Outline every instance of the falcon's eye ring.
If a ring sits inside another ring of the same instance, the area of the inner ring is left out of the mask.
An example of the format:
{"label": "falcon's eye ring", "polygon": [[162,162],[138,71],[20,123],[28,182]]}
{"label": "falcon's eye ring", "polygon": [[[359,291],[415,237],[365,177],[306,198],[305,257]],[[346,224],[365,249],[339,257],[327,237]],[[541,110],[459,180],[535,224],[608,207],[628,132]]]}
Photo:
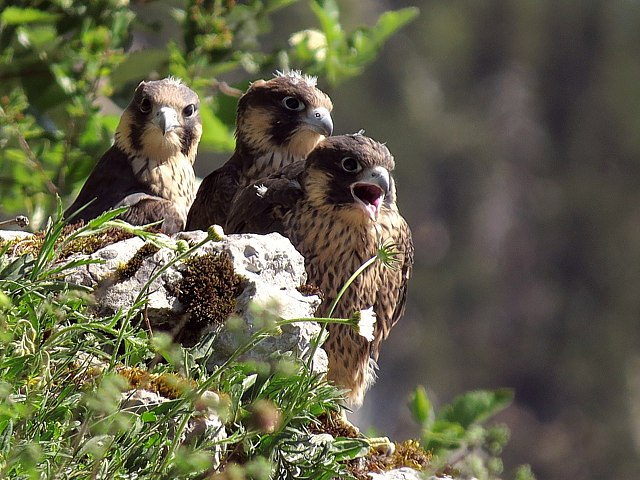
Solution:
{"label": "falcon's eye ring", "polygon": [[304,109],[305,108],[305,104],[297,98],[292,96],[286,96],[282,101],[283,106],[289,110],[296,111],[300,111]]}
{"label": "falcon's eye ring", "polygon": [[359,163],[354,158],[350,157],[346,157],[341,160],[341,162],[342,168],[347,172],[352,173],[356,173],[361,170],[361,167]]}
{"label": "falcon's eye ring", "polygon": [[183,116],[186,118],[190,117],[195,113],[196,109],[195,105],[193,104],[188,104],[183,110]]}
{"label": "falcon's eye ring", "polygon": [[150,112],[152,107],[151,102],[147,97],[143,98],[140,104],[140,111],[143,113],[148,113]]}

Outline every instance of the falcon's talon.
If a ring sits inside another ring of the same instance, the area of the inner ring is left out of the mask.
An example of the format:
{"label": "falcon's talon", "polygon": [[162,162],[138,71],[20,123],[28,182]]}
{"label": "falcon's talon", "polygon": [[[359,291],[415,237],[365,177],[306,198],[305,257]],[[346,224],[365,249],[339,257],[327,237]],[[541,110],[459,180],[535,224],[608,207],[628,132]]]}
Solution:
{"label": "falcon's talon", "polygon": [[379,454],[387,457],[391,457],[395,452],[396,448],[395,443],[391,441],[388,437],[375,437],[367,439],[371,448]]}

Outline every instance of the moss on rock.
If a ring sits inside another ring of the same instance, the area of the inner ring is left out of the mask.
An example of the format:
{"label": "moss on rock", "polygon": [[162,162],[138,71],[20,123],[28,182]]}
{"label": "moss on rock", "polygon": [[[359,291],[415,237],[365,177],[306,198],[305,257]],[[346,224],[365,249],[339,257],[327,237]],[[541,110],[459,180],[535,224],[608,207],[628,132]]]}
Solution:
{"label": "moss on rock", "polygon": [[[80,237],[75,239],[65,246],[60,253],[59,258],[61,260],[65,259],[76,253],[88,255],[92,254],[104,247],[121,241],[133,237],[133,234],[124,230],[117,228],[109,228],[96,234]],[[29,254],[36,256],[43,245],[46,235],[45,231],[39,231],[26,238],[12,240],[2,245],[7,247],[7,254],[14,256],[20,256]],[[63,241],[79,228],[83,226],[83,222],[64,226],[62,232],[56,240],[56,245],[60,245]]]}
{"label": "moss on rock", "polygon": [[189,325],[198,328],[211,324],[222,324],[235,309],[237,296],[243,291],[245,278],[235,272],[231,258],[227,253],[210,253],[205,255],[191,257],[184,262],[187,269],[183,272],[183,278],[177,289],[177,299],[184,304],[188,313],[190,314]]}
{"label": "moss on rock", "polygon": [[154,254],[159,251],[159,247],[150,243],[145,243],[133,256],[129,261],[119,266],[115,272],[116,277],[121,281],[133,277],[143,264],[144,259]]}
{"label": "moss on rock", "polygon": [[196,381],[190,380],[171,373],[155,374],[139,368],[122,366],[116,370],[118,374],[128,380],[130,388],[148,390],[170,399],[175,399],[181,397],[185,391],[191,391],[197,387]]}

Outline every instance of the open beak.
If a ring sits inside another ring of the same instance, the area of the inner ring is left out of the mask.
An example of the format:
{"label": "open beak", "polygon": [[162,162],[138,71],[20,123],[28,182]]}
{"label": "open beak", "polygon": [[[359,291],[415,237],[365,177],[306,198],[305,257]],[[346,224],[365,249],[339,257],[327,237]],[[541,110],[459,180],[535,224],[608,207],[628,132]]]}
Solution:
{"label": "open beak", "polygon": [[390,184],[390,173],[383,167],[377,166],[366,169],[362,171],[358,180],[351,185],[351,193],[357,204],[362,208],[372,221],[376,222],[382,205],[386,195],[389,194]]}
{"label": "open beak", "polygon": [[303,118],[303,123],[308,129],[325,136],[330,136],[333,131],[333,123],[329,110],[323,107],[319,107],[314,109],[306,111],[306,115]]}
{"label": "open beak", "polygon": [[163,132],[164,135],[173,130],[181,126],[178,120],[178,114],[173,108],[164,106],[159,109],[155,117],[155,121],[158,126]]}

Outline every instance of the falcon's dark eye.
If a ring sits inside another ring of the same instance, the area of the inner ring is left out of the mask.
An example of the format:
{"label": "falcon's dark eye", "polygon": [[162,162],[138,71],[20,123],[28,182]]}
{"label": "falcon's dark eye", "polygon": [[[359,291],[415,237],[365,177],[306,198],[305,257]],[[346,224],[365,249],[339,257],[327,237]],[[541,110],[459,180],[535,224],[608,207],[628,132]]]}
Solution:
{"label": "falcon's dark eye", "polygon": [[143,113],[148,113],[150,112],[152,107],[151,102],[148,98],[143,98],[140,104],[140,111]]}
{"label": "falcon's dark eye", "polygon": [[190,117],[195,113],[196,109],[195,105],[194,104],[190,104],[183,109],[183,116],[186,118]]}
{"label": "falcon's dark eye", "polygon": [[294,111],[300,111],[304,109],[305,107],[304,103],[299,100],[298,98],[290,96],[287,96],[282,100],[282,104],[288,109]]}
{"label": "falcon's dark eye", "polygon": [[355,173],[361,170],[361,166],[360,165],[354,158],[350,157],[346,157],[341,160],[341,162],[342,168],[346,171],[351,173]]}

